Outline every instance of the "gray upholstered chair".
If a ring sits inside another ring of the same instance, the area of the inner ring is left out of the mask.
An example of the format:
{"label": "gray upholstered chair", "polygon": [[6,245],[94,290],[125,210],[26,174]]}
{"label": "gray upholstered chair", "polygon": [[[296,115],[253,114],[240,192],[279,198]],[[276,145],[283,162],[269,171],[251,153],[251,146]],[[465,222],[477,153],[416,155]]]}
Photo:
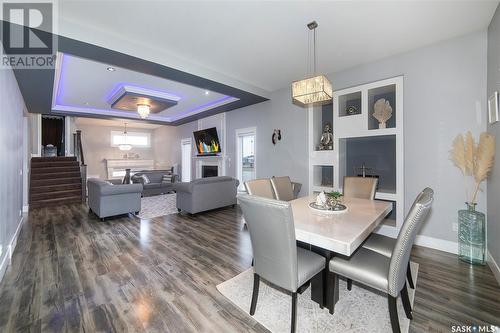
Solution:
{"label": "gray upholstered chair", "polygon": [[297,290],[318,274],[322,274],[322,277],[326,279],[325,258],[315,253],[296,246],[295,230],[292,210],[290,203],[246,194],[240,194],[238,199],[250,233],[254,259],[254,284],[250,312],[251,316],[255,313],[258,296],[260,278],[267,281],[292,293],[291,332],[295,332],[296,323]]}
{"label": "gray upholstered chair", "polygon": [[257,196],[271,199],[275,199],[275,195],[273,189],[270,179],[254,179],[256,180],[251,180],[244,183],[246,190],[248,194]]}
{"label": "gray upholstered chair", "polygon": [[373,200],[375,198],[376,190],[378,182],[378,178],[372,177],[344,177],[343,192],[344,197],[349,197]]}
{"label": "gray upholstered chair", "polygon": [[290,177],[286,176],[281,176],[283,177],[273,177],[270,179],[272,187],[274,191],[277,200],[286,201],[290,201],[294,199],[295,199],[292,182],[291,183]]}
{"label": "gray upholstered chair", "polygon": [[[365,242],[362,246],[364,248],[383,255],[389,258],[392,256],[392,251],[396,243],[397,239],[373,233]],[[414,286],[413,278],[411,272],[410,263],[408,260],[406,273],[407,275],[407,280],[410,288],[415,289],[415,284]]]}
{"label": "gray upholstered chair", "polygon": [[334,299],[338,298],[338,282],[339,276],[342,276],[378,290],[387,294],[391,324],[394,333],[399,333],[400,329],[397,311],[397,297],[401,294],[406,316],[412,320],[412,313],[409,299],[406,287],[406,271],[412,246],[420,226],[427,216],[433,201],[433,190],[427,187],[416,199],[408,214],[399,234],[390,258],[379,253],[361,247],[354,255],[349,258],[334,257],[329,264],[331,282],[334,284]]}

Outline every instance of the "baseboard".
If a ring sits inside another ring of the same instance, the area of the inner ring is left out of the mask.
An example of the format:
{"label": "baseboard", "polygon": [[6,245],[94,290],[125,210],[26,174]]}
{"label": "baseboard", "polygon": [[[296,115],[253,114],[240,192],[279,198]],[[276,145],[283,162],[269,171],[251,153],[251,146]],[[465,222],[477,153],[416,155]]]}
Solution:
{"label": "baseboard", "polygon": [[2,280],[5,273],[8,267],[11,263],[12,256],[14,252],[15,248],[17,244],[17,239],[21,229],[24,222],[24,217],[21,217],[21,218],[18,224],[16,231],[10,241],[5,250],[6,254],[0,264],[0,281]]}
{"label": "baseboard", "polygon": [[499,267],[497,262],[494,259],[492,255],[488,252],[487,253],[487,262],[495,277],[499,285],[500,285],[500,267]]}
{"label": "baseboard", "polygon": [[454,254],[458,254],[458,243],[456,242],[449,241],[431,237],[422,235],[417,235],[416,239],[414,244],[417,245],[434,249]]}
{"label": "baseboard", "polygon": [[[455,242],[440,239],[422,235],[417,235],[414,244],[416,245],[425,247],[442,251],[454,254],[458,254],[458,244]],[[397,237],[398,230],[396,228],[384,225],[381,225],[376,231],[376,233],[393,238]]]}

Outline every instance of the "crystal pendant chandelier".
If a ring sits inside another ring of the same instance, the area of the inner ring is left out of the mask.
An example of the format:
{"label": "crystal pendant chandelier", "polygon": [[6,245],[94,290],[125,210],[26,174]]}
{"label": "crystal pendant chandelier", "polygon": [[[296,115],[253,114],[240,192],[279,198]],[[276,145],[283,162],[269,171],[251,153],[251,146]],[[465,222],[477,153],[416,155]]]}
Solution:
{"label": "crystal pendant chandelier", "polygon": [[132,147],[129,143],[128,145],[127,134],[127,123],[125,123],[124,126],[124,142],[119,144],[118,146],[119,150],[124,151],[128,151],[132,149]]}
{"label": "crystal pendant chandelier", "polygon": [[139,115],[142,119],[144,119],[148,117],[150,112],[150,106],[146,104],[138,104],[137,107],[137,111]]}
{"label": "crystal pendant chandelier", "polygon": [[319,26],[315,20],[307,25],[308,29],[313,31],[313,38],[314,74],[313,76],[302,80],[294,81],[292,84],[292,102],[301,106],[316,105],[328,104],[332,101],[333,91],[332,85],[325,75],[316,75],[316,28]]}

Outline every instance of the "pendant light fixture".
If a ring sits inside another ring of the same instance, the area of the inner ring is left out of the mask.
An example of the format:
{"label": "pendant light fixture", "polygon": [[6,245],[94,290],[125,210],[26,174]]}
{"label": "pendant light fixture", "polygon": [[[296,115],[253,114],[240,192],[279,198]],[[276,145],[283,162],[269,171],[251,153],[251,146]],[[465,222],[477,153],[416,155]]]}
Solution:
{"label": "pendant light fixture", "polygon": [[150,105],[144,104],[138,104],[137,107],[137,111],[139,115],[142,119],[144,119],[148,117],[150,113]]}
{"label": "pendant light fixture", "polygon": [[119,150],[124,151],[128,151],[132,149],[132,147],[129,143],[128,145],[127,134],[127,123],[125,123],[124,126],[124,133],[123,131],[124,137],[124,142],[119,144],[118,146]]}
{"label": "pendant light fixture", "polygon": [[294,81],[292,84],[292,102],[301,106],[318,105],[327,104],[332,101],[333,91],[332,85],[325,75],[318,75],[316,71],[316,29],[318,25],[316,21],[307,24],[308,29],[313,31],[313,65],[314,71],[313,76],[302,80]]}

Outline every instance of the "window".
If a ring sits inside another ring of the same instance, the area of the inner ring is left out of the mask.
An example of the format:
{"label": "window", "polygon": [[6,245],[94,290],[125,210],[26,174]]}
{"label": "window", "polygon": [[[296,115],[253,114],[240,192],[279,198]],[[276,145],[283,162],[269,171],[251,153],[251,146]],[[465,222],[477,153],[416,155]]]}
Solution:
{"label": "window", "polygon": [[183,139],[181,142],[182,170],[181,174],[182,182],[187,182],[191,181],[191,168],[192,150],[191,152],[192,146],[192,142],[190,138],[186,139]]}
{"label": "window", "polygon": [[244,190],[244,182],[255,179],[256,177],[256,159],[255,152],[256,128],[247,128],[245,129],[240,129],[236,130],[237,159],[237,177],[240,181],[239,188],[240,192]]}
{"label": "window", "polygon": [[151,145],[151,137],[150,133],[144,132],[128,132],[126,136],[123,132],[117,131],[111,131],[111,146],[116,147],[121,144],[129,144],[134,147],[143,148],[149,148]]}

